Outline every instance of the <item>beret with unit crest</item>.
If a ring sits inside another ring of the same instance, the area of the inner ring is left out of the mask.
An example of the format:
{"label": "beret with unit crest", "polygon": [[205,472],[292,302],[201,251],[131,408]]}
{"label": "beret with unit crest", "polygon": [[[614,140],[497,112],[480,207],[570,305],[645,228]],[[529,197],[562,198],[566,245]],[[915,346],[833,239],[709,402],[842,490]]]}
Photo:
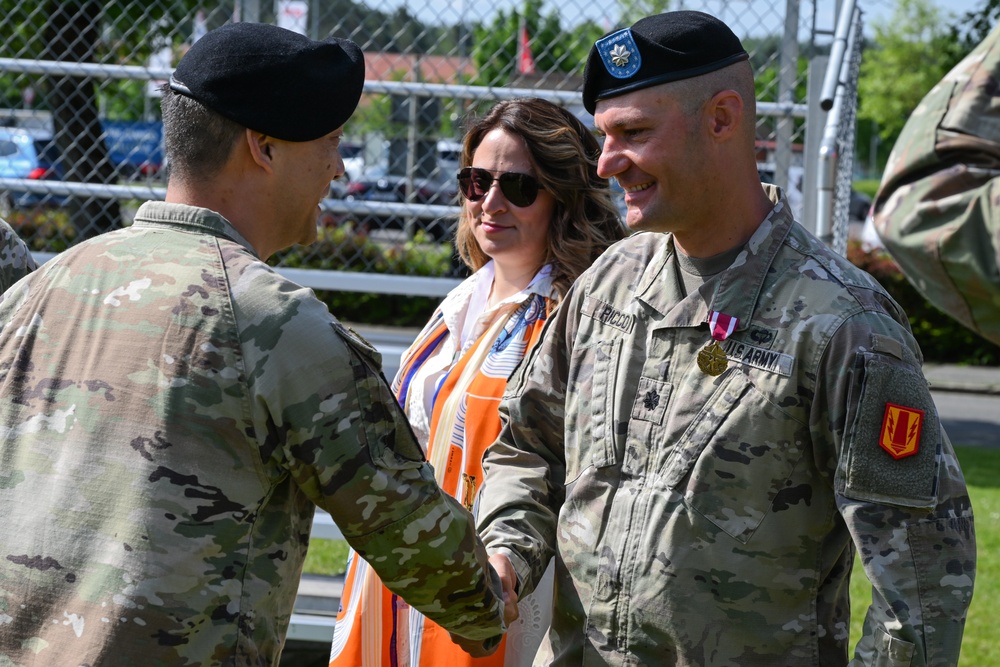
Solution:
{"label": "beret with unit crest", "polygon": [[299,142],[317,139],[342,126],[356,109],[363,89],[365,69],[363,54],[358,46],[350,40],[333,38],[317,41],[283,28],[267,24],[241,22],[228,24],[209,32],[195,43],[182,58],[170,79],[169,85],[172,90],[195,100],[223,116],[248,128],[282,140]]}
{"label": "beret with unit crest", "polygon": [[695,11],[674,11],[643,18],[630,27],[608,34],[596,42],[589,53],[584,76],[583,99],[585,108],[593,115],[598,101],[652,86],[702,75],[750,58],[739,39],[725,23],[706,13]]}

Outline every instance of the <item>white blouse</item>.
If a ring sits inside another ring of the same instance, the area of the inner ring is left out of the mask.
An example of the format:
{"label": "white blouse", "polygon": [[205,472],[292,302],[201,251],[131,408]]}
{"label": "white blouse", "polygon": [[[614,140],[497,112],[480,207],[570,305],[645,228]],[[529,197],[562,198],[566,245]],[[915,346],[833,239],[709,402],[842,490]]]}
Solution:
{"label": "white blouse", "polygon": [[461,357],[476,341],[494,321],[507,305],[513,303],[520,304],[533,294],[549,295],[552,288],[551,265],[544,265],[523,290],[489,307],[488,300],[495,276],[494,264],[491,260],[449,293],[439,307],[449,334],[416,372],[410,383],[407,410],[407,417],[421,445],[426,452],[429,439],[435,392],[439,383]]}

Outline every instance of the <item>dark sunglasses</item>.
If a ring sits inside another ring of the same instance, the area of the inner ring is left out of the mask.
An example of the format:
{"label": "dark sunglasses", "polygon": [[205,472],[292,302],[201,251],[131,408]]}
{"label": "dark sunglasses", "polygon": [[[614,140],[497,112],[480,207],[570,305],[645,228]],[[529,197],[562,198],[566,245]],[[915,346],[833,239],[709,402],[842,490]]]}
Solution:
{"label": "dark sunglasses", "polygon": [[460,191],[465,198],[473,202],[481,200],[488,192],[494,181],[498,182],[501,191],[508,202],[517,207],[527,207],[534,203],[541,188],[539,181],[531,175],[514,172],[504,172],[496,176],[484,169],[471,167],[464,167],[458,174],[458,182]]}

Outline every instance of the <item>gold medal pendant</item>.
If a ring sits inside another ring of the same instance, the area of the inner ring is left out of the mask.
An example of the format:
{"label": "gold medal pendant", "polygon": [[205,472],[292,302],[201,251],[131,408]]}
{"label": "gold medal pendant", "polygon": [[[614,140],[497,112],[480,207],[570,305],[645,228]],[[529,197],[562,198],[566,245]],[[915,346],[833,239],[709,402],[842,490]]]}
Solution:
{"label": "gold medal pendant", "polygon": [[699,352],[697,358],[697,362],[700,370],[705,373],[711,376],[717,376],[724,372],[728,365],[728,359],[726,354],[717,340],[712,340],[712,342]]}

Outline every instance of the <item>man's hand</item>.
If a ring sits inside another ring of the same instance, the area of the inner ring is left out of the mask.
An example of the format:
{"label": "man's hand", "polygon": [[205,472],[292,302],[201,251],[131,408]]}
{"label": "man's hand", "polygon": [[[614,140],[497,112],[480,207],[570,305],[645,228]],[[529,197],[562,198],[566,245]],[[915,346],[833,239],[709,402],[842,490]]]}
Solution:
{"label": "man's hand", "polygon": [[489,561],[500,577],[503,591],[504,609],[504,620],[508,627],[519,618],[518,597],[516,591],[517,575],[508,558],[502,554],[495,554],[489,557]]}
{"label": "man's hand", "polygon": [[[502,584],[504,607],[504,621],[508,628],[519,617],[518,596],[515,591],[517,579],[515,570],[507,557],[501,554],[497,554],[489,557],[489,562],[497,573]],[[493,654],[499,646],[502,635],[484,640],[471,640],[452,633],[451,638],[454,643],[471,656],[476,658],[485,657]]]}

